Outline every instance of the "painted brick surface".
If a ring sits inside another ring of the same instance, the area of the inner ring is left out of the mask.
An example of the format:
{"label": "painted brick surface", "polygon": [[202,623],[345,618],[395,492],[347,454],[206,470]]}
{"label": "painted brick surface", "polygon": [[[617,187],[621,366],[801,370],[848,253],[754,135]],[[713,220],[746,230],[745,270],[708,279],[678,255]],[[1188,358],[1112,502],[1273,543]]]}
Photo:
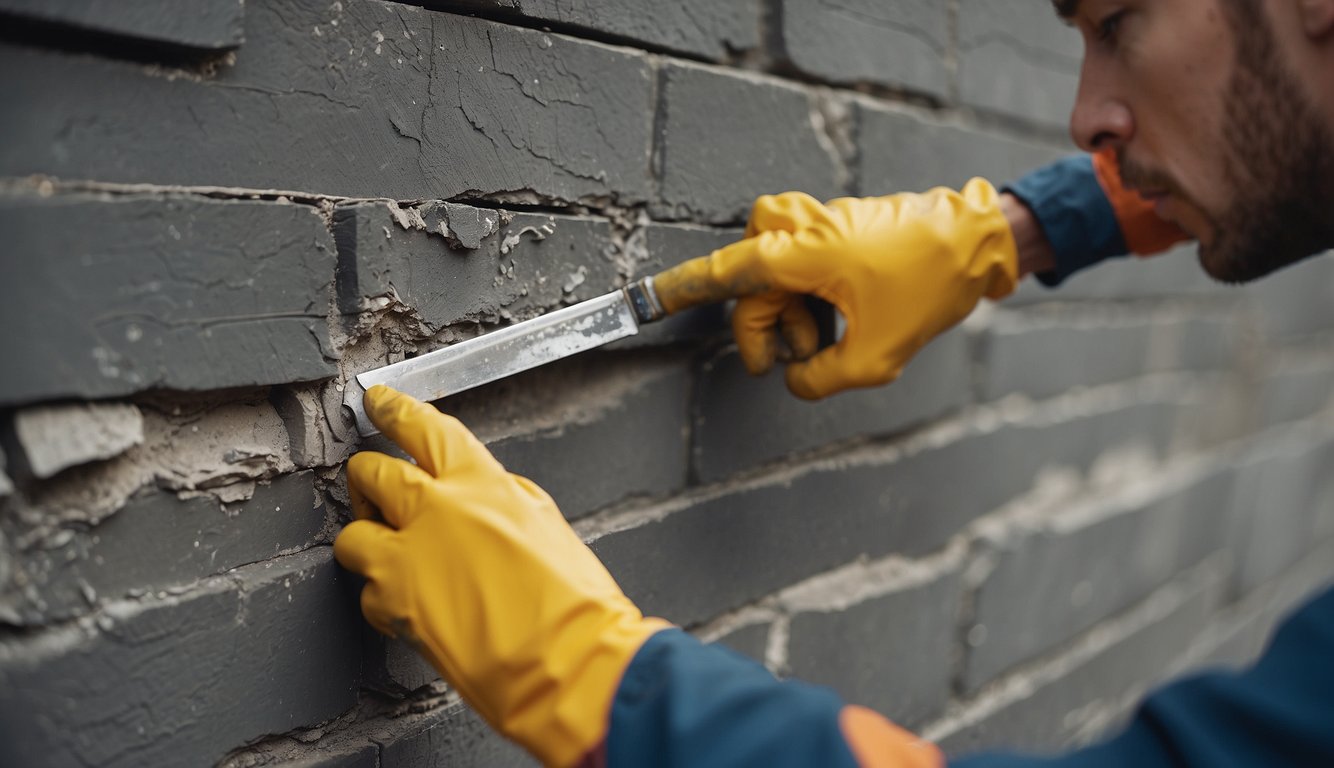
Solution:
{"label": "painted brick surface", "polygon": [[771,628],[770,624],[752,624],[730,632],[719,638],[716,642],[762,663],[765,658]]}
{"label": "painted brick surface", "polygon": [[438,722],[419,732],[381,745],[380,768],[511,768],[535,766],[536,762],[526,752],[496,734],[470,708],[455,706],[446,711]]}
{"label": "painted brick surface", "polygon": [[[597,539],[592,545],[624,590],[644,611],[690,626],[793,582],[863,556],[878,557],[894,552],[917,556],[937,549],[960,528],[1029,488],[1033,475],[1054,455],[1066,463],[1088,465],[1102,450],[1152,433],[1152,425],[1163,423],[1161,408],[1141,406],[1073,422],[1004,428],[897,461],[840,462],[698,502],[656,521]],[[995,456],[1009,457],[1004,471],[995,466]],[[695,567],[683,573],[678,565],[688,559]]]}
{"label": "painted brick surface", "polygon": [[871,0],[780,0],[775,25],[781,53],[790,65],[809,76],[835,83],[866,82],[918,91],[942,98],[947,95],[949,77],[946,61],[950,35],[947,5],[929,0],[894,0],[890,3]]}
{"label": "painted brick surface", "polygon": [[1238,551],[1237,586],[1243,591],[1249,591],[1281,574],[1308,550],[1312,542],[1331,532],[1326,527],[1333,510],[1334,496],[1329,495],[1329,461],[1334,458],[1334,442],[1299,438],[1266,445],[1239,469],[1233,501],[1238,522],[1235,545]]}
{"label": "painted brick surface", "polygon": [[984,177],[998,187],[1069,153],[1070,149],[1048,147],[933,119],[925,115],[900,109],[890,109],[869,100],[859,100],[853,103],[857,117],[859,194],[872,195],[919,191],[942,185],[958,189],[972,177]]}
{"label": "painted brick surface", "polygon": [[76,0],[0,0],[0,12],[89,32],[125,37],[144,42],[212,51],[236,48],[244,41],[244,0],[154,0],[130,4],[87,2]]}
{"label": "painted brick surface", "polygon": [[[0,132],[10,138],[0,152],[0,173],[17,176],[35,173],[107,181],[286,189],[375,198],[444,198],[526,190],[567,200],[609,196],[629,202],[643,199],[647,191],[651,80],[644,56],[570,38],[369,0],[340,2],[259,0],[247,6],[247,27],[254,32],[232,65],[205,82],[160,76],[137,66],[17,48],[0,49],[0,69],[30,72],[33,77],[3,80],[0,97],[10,107],[0,119]],[[265,162],[239,163],[258,145],[266,145]],[[109,135],[118,143],[115,154],[103,151]]]}
{"label": "painted brick surface", "polygon": [[1099,264],[1096,268],[1077,273],[1056,289],[1046,287],[1035,281],[1024,281],[1014,295],[1006,299],[1007,304],[1015,306],[1039,302],[1126,301],[1141,299],[1163,300],[1174,297],[1216,297],[1235,296],[1237,291],[1212,282],[1201,270],[1197,261],[1197,248],[1192,244],[1185,244],[1153,257],[1110,259]]}
{"label": "painted brick surface", "polygon": [[[340,310],[350,315],[386,300],[396,302],[419,318],[431,332],[462,322],[532,314],[611,291],[617,281],[609,223],[580,217],[539,215],[452,205],[452,217],[445,215],[440,205],[405,210],[388,203],[363,203],[337,208],[333,218],[340,270],[337,289]],[[460,240],[449,223],[467,211],[482,221],[482,226]],[[449,241],[460,244],[465,240],[474,247],[454,247]]]}
{"label": "painted brick surface", "polygon": [[[659,496],[685,487],[687,464],[687,416],[684,405],[689,384],[686,371],[669,369],[651,377],[584,423],[571,423],[532,434],[515,436],[488,445],[508,470],[531,478],[552,495],[568,518],[575,519],[626,496]],[[651,441],[652,453],[633,448]]]}
{"label": "painted brick surface", "polygon": [[[0,654],[0,746],[7,765],[163,765],[186,753],[204,761],[216,760],[235,745],[253,738],[327,720],[354,704],[356,692],[357,623],[328,547],[279,561],[251,566],[230,577],[210,580],[186,595],[141,603],[125,602],[107,607],[93,632],[71,627],[55,630],[41,647],[20,652],[8,641]],[[181,717],[187,712],[209,713],[207,717]],[[110,677],[106,670],[126,670]]]}
{"label": "painted brick surface", "polygon": [[[944,708],[950,687],[952,643],[962,590],[958,573],[949,573],[931,582],[860,602],[840,611],[799,613],[791,618],[788,661],[794,677],[832,687],[849,702],[869,706],[906,728],[914,729]],[[830,653],[831,648],[859,649]]]}
{"label": "painted brick surface", "polygon": [[708,362],[702,370],[697,394],[692,457],[695,474],[704,481],[718,480],[740,470],[843,439],[895,432],[929,420],[963,405],[969,399],[970,375],[966,338],[957,331],[942,337],[913,360],[900,378],[890,386],[843,393],[816,403],[799,400],[788,392],[779,368],[759,380],[747,373],[735,353]]}
{"label": "painted brick surface", "polygon": [[333,242],[316,211],[306,206],[177,198],[71,196],[48,199],[24,195],[0,197],[0,227],[9,234],[10,257],[0,262],[0,284],[42,288],[10,293],[0,308],[0,323],[19,332],[6,334],[0,346],[4,359],[25,360],[0,382],[0,404],[17,404],[41,398],[117,396],[155,387],[190,390],[280,383],[328,377],[335,372],[325,319],[332,293]]}
{"label": "painted brick surface", "polygon": [[1125,715],[1123,697],[1160,680],[1219,602],[1219,585],[1206,581],[1170,586],[1154,597],[1144,615],[1124,630],[1109,628],[1110,642],[1070,664],[1049,678],[1035,683],[1033,693],[985,716],[982,720],[939,741],[943,750],[954,755],[999,748],[1030,751],[1057,752],[1086,742]]}
{"label": "painted brick surface", "polygon": [[13,484],[7,473],[7,458],[3,450],[4,449],[0,449],[0,499],[1,499],[13,492]]}
{"label": "painted brick surface", "polygon": [[1059,22],[1048,4],[1029,0],[961,0],[958,12],[958,84],[960,97],[965,104],[1021,119],[1039,121],[1063,130],[1074,104],[1082,52],[1079,33]]}
{"label": "painted brick surface", "polygon": [[1142,599],[1177,573],[1191,567],[1226,544],[1227,502],[1232,480],[1226,475],[1193,479],[1184,487],[1172,488],[1154,498],[1136,502],[1088,523],[1054,524],[1053,529],[1039,531],[999,547],[996,566],[975,594],[974,622],[968,636],[976,639],[970,648],[964,679],[966,687],[975,690],[1009,667],[1062,644],[1099,621]]}
{"label": "painted brick surface", "polygon": [[1037,398],[1052,396],[1076,387],[1122,380],[1142,374],[1147,366],[1150,335],[1156,328],[1144,322],[1123,322],[1077,327],[1061,323],[1027,325],[1021,321],[1013,323],[994,323],[986,339],[988,364],[981,390],[983,399],[991,400],[1013,393],[1021,393]]}
{"label": "painted brick surface", "polygon": [[838,185],[838,161],[821,143],[810,115],[814,106],[809,95],[798,88],[772,80],[727,73],[719,70],[683,64],[666,66],[661,70],[655,156],[660,178],[657,212],[667,218],[694,218],[713,223],[743,222],[756,196],[799,189],[823,200],[836,196],[842,191]]}
{"label": "painted brick surface", "polygon": [[[980,176],[1001,184],[1072,150],[1064,130],[1080,49],[1040,0],[681,0],[246,0],[219,0],[145,1],[111,19],[98,4],[0,0],[0,12],[18,31],[0,46],[0,223],[8,248],[0,259],[0,441],[9,463],[0,462],[0,765],[531,766],[532,761],[475,717],[406,643],[382,638],[358,615],[361,581],[333,563],[328,544],[349,514],[344,462],[357,449],[403,453],[383,436],[360,441],[343,418],[340,394],[353,374],[592,297],[739,240],[755,195],[799,189],[821,198],[914,191]],[[1091,739],[1123,718],[1137,693],[1172,667],[1252,656],[1283,610],[1334,577],[1334,413],[1331,408],[1334,261],[1321,256],[1242,289],[1212,284],[1188,245],[1156,258],[1111,260],[1050,291],[1031,282],[924,349],[897,383],[809,404],[788,396],[778,375],[752,380],[738,368],[724,305],[684,313],[610,346],[441,400],[513,469],[542,483],[640,606],[791,674],[827,683],[961,750],[976,746],[1054,748]],[[141,413],[142,422],[97,433],[94,417],[20,435],[14,424],[44,411]],[[51,24],[20,19],[17,8],[48,14]],[[34,474],[28,454],[56,457]]]}
{"label": "painted brick surface", "polygon": [[1258,298],[1257,306],[1261,313],[1266,332],[1274,337],[1288,339],[1305,337],[1328,328],[1334,321],[1334,288],[1330,288],[1330,281],[1334,279],[1334,259],[1327,253],[1301,263],[1300,267],[1288,268],[1248,287]]}
{"label": "painted brick surface", "polygon": [[753,0],[730,0],[726,3],[707,0],[685,0],[669,3],[639,0],[609,4],[585,0],[425,0],[421,4],[446,10],[478,10],[516,16],[531,22],[551,22],[613,36],[655,47],[711,59],[722,59],[732,52],[753,49],[759,44],[760,3]]}
{"label": "painted brick surface", "polygon": [[[315,498],[311,473],[297,473],[258,487],[251,499],[225,508],[209,495],[183,500],[171,493],[159,492],[134,500],[100,524],[86,531],[72,531],[64,545],[20,554],[15,564],[24,574],[26,588],[0,598],[1,612],[17,623],[37,624],[86,613],[100,602],[187,586],[197,579],[315,544],[325,523],[325,511]],[[146,548],[157,553],[146,558]]]}
{"label": "painted brick surface", "polygon": [[1263,423],[1270,425],[1309,417],[1329,403],[1334,387],[1334,369],[1320,362],[1314,365],[1293,366],[1270,371],[1263,381],[1261,410]]}

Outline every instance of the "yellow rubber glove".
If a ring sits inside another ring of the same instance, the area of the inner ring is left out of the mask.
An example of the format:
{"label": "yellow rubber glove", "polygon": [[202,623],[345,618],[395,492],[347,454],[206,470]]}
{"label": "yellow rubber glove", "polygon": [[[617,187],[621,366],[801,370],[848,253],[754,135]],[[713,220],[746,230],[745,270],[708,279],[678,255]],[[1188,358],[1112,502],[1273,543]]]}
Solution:
{"label": "yellow rubber glove", "polygon": [[355,519],[335,539],[334,554],[343,566],[368,578],[360,601],[367,620],[383,633],[408,639],[495,729],[515,740],[548,765],[573,765],[602,742],[619,680],[637,650],[650,635],[670,625],[666,621],[643,618],[595,556],[569,526],[550,497],[530,480],[508,473],[461,423],[428,405],[381,385],[365,393],[366,412],[377,427],[416,460],[416,465],[375,452],[359,452],[348,461],[347,475]]}
{"label": "yellow rubber glove", "polygon": [[[757,199],[743,240],[654,276],[654,289],[666,312],[737,297],[732,326],[741,358],[751,374],[769,371],[778,353],[777,332],[781,331],[797,361],[787,365],[786,382],[800,398],[818,399],[849,388],[884,384],[898,377],[907,361],[926,343],[967,316],[982,296],[996,299],[1013,292],[1018,276],[1018,255],[1011,230],[999,206],[999,193],[983,179],[973,179],[959,192],[939,187],[924,193],[859,199],[840,198],[823,205],[808,195],[794,192]],[[847,330],[838,344],[816,354],[816,328],[799,295],[812,294],[832,303],[844,316]]]}

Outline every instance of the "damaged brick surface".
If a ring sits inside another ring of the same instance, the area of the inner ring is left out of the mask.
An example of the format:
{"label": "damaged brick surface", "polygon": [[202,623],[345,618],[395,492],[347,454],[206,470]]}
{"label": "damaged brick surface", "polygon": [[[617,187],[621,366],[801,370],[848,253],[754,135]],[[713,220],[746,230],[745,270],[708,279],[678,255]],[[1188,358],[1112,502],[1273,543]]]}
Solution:
{"label": "damaged brick surface", "polygon": [[42,398],[118,396],[156,387],[189,390],[268,384],[323,378],[335,374],[326,320],[333,287],[334,247],[327,229],[313,208],[298,205],[171,198],[71,195],[46,198],[34,194],[0,195],[0,225],[9,235],[9,257],[0,266],[0,283],[34,288],[10,293],[0,307],[0,322],[19,333],[6,333],[0,351],[5,358],[25,360],[0,381],[0,404],[14,405]]}
{"label": "damaged brick surface", "polygon": [[131,4],[88,3],[77,0],[0,0],[0,12],[83,32],[126,38],[149,43],[203,51],[215,51],[237,48],[244,40],[244,0],[153,0]]}
{"label": "damaged brick surface", "polygon": [[[648,0],[148,0],[109,16],[102,4],[0,0],[0,14],[17,30],[0,43],[0,226],[7,235],[0,284],[0,765],[214,765],[218,768],[528,766],[533,760],[489,728],[405,641],[382,637],[359,615],[361,580],[336,565],[328,546],[351,516],[345,461],[361,449],[405,455],[383,435],[361,439],[343,405],[352,377],[590,299],[740,240],[755,196],[798,189],[819,198],[912,191],[984,177],[999,186],[1073,150],[1064,131],[1081,51],[1045,4],[1008,0],[767,0],[652,2]],[[468,425],[508,468],[540,483],[638,606],[788,675],[820,682],[942,743],[947,750],[1073,746],[1109,733],[1147,684],[1208,659],[1251,659],[1282,613],[1334,576],[1334,398],[1334,261],[1319,257],[1246,288],[1214,286],[1186,246],[1152,259],[1110,260],[1051,291],[1028,281],[921,350],[895,383],[807,403],[788,394],[779,371],[757,379],[741,370],[725,304],[683,312],[609,345],[455,395],[435,404]]]}
{"label": "damaged brick surface", "polygon": [[[71,618],[94,610],[102,602],[181,588],[201,578],[312,546],[319,541],[325,525],[325,512],[315,496],[310,472],[283,476],[272,484],[259,486],[249,500],[225,506],[207,495],[182,499],[171,493],[157,492],[133,500],[104,522],[86,530],[74,529],[57,539],[59,545],[40,546],[18,554],[13,566],[23,586],[0,591],[0,619],[29,626]],[[145,557],[145,546],[151,546],[158,555]]]}
{"label": "damaged brick surface", "polygon": [[747,51],[758,46],[761,4],[755,0],[716,2],[712,0],[682,0],[665,3],[654,0],[629,0],[608,4],[590,0],[417,0],[417,4],[448,11],[473,10],[498,14],[503,18],[516,17],[532,23],[549,22],[624,39],[631,42],[712,59],[721,59],[733,52]]}
{"label": "damaged brick surface", "polygon": [[[372,0],[324,1],[255,0],[246,6],[248,38],[236,61],[205,80],[130,64],[8,46],[0,47],[0,69],[28,74],[0,81],[0,99],[10,106],[0,118],[0,132],[9,137],[0,151],[0,175],[39,174],[107,181],[311,191],[343,196],[417,199],[491,195],[529,201],[533,198],[643,200],[647,193],[652,78],[645,56],[571,38]],[[259,145],[269,146],[264,162],[235,162]],[[106,136],[117,136],[117,153],[104,152]]]}

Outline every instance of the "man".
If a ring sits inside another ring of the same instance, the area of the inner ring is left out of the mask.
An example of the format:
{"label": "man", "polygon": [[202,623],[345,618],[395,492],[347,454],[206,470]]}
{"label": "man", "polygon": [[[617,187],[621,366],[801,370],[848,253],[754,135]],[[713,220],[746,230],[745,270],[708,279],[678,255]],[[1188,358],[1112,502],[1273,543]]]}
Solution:
{"label": "man", "polygon": [[[1024,178],[1003,193],[977,178],[960,190],[821,204],[797,192],[758,200],[745,240],[657,277],[658,295],[668,310],[736,296],[734,331],[745,364],[756,373],[774,365],[780,334],[797,358],[785,371],[790,389],[807,399],[891,381],[921,345],[968,314],[981,296],[1001,298],[1028,272],[1051,285],[1109,255],[1154,252],[1187,235],[1198,240],[1202,267],[1229,283],[1251,280],[1334,245],[1334,87],[1334,0],[1057,0],[1057,10],[1081,29],[1087,47],[1071,131],[1088,156],[1066,160]],[[381,387],[367,392],[367,411],[379,427],[418,461],[415,465],[370,452],[352,457],[347,474],[356,516],[334,545],[339,562],[369,578],[361,600],[367,618],[383,632],[408,638],[491,724],[550,765],[938,766],[947,761],[936,749],[867,710],[845,705],[828,690],[775,679],[759,666],[639,613],[538,487],[505,471],[465,428],[434,409]],[[1331,590],[1290,617],[1254,668],[1181,681],[1150,695],[1125,730],[1101,744],[1058,758],[980,756],[954,761],[967,766],[1334,765],[1334,595]],[[812,326],[797,297],[814,293],[838,305],[848,329],[837,346],[817,353]]]}

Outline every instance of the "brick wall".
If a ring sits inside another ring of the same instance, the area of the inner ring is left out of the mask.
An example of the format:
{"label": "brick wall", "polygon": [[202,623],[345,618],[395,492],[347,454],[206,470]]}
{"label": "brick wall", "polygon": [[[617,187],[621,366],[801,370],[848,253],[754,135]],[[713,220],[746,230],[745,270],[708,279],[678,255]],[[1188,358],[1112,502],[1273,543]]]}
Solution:
{"label": "brick wall", "polygon": [[[341,464],[359,444],[340,410],[342,381],[358,372],[584,299],[735,239],[756,194],[799,188],[824,197],[960,184],[973,173],[1001,181],[1069,150],[1062,126],[1076,86],[1079,44],[1040,0],[712,0],[595,2],[543,0],[148,0],[109,16],[75,0],[0,0],[0,291],[0,456],[0,763],[11,765],[433,766],[527,764],[403,646],[377,637],[357,615],[355,582],[332,561],[329,544],[347,514]],[[512,468],[541,482],[639,605],[790,674],[829,685],[958,751],[996,744],[1053,749],[1089,739],[1116,723],[1144,688],[1188,666],[1250,658],[1278,615],[1334,573],[1334,352],[1334,263],[1320,258],[1244,290],[1212,287],[1185,250],[1146,263],[1109,263],[1052,293],[1031,284],[933,343],[894,385],[807,405],[788,396],[777,376],[753,381],[740,370],[718,308],[675,319],[623,343],[471,392],[447,403]]]}

